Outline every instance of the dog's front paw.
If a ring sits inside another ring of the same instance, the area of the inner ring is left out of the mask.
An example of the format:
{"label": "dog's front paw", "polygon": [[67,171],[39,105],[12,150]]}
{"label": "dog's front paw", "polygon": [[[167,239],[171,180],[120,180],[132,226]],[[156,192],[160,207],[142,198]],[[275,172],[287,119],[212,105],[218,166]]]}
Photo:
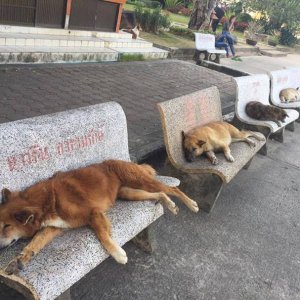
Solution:
{"label": "dog's front paw", "polygon": [[189,205],[189,209],[194,212],[196,213],[200,210],[199,209],[197,202],[196,202],[192,200],[191,201]]}
{"label": "dog's front paw", "polygon": [[233,156],[231,154],[227,154],[226,157],[226,159],[230,162],[234,162],[235,161]]}
{"label": "dog's front paw", "polygon": [[257,144],[253,141],[249,139],[248,143],[251,148],[254,148],[256,145]]}
{"label": "dog's front paw", "polygon": [[11,261],[5,269],[5,273],[9,275],[16,274],[18,274],[20,270],[24,269],[23,268],[23,265],[21,264],[19,259],[15,259]]}
{"label": "dog's front paw", "polygon": [[211,162],[213,165],[217,165],[218,163],[218,161],[217,157],[213,157],[211,158]]}

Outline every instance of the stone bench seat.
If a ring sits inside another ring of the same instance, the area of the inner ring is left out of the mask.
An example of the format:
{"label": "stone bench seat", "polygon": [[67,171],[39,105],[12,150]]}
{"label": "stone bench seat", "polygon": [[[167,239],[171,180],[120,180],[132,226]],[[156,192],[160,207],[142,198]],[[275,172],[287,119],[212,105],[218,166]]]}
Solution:
{"label": "stone bench seat", "polygon": [[[294,109],[300,112],[300,100],[295,102],[285,103],[281,102],[280,98],[279,97],[281,90],[288,88],[292,88],[296,89],[300,87],[300,68],[292,68],[288,69],[278,70],[270,72],[269,71],[269,75],[271,80],[271,88],[270,99],[272,104],[279,107],[284,108],[289,108]],[[299,118],[295,121],[300,122],[300,118]]]}
{"label": "stone bench seat", "polygon": [[[222,54],[226,54],[226,50],[216,49],[215,46],[215,36],[211,34],[195,33],[195,42],[196,50],[194,58],[197,62],[198,63],[200,59],[201,54],[204,54],[204,60],[207,60],[212,61],[216,63],[220,63],[220,55]],[[215,56],[214,59],[212,58],[212,54],[216,55]]]}
{"label": "stone bench seat", "polygon": [[[0,129],[1,151],[0,162],[0,188],[8,187],[12,190],[19,190],[31,185],[38,181],[51,177],[56,171],[65,171],[85,166],[108,159],[118,159],[129,161],[127,124],[124,112],[120,105],[114,102],[108,102],[69,111],[1,124]],[[93,231],[87,227],[73,230],[67,230],[48,245],[17,275],[8,275],[1,270],[0,280],[7,285],[20,292],[28,299],[53,300],[67,290],[75,283],[109,256],[103,248]],[[138,202],[124,201],[117,201],[116,205],[107,213],[112,223],[113,237],[121,246],[134,238],[136,244],[148,244],[146,228],[164,213],[162,206],[149,201]],[[18,241],[14,246],[0,250],[0,268],[4,269],[14,256],[19,253],[27,242]],[[176,186],[180,183],[178,179],[168,177],[158,176],[159,180],[169,185]],[[146,238],[141,242],[142,236]],[[142,235],[137,236],[142,231]]]}
{"label": "stone bench seat", "polygon": [[[283,137],[284,129],[286,128],[289,130],[294,131],[294,122],[299,118],[299,114],[296,110],[292,109],[284,109],[288,114],[288,116],[283,124],[282,122],[280,127],[274,121],[263,121],[257,120],[252,118],[247,115],[245,109],[247,104],[251,101],[258,101],[265,105],[270,105],[270,80],[268,75],[264,74],[257,75],[245,76],[237,78],[233,78],[236,84],[236,93],[237,97],[236,101],[235,110],[237,122],[240,122],[242,127],[248,127],[246,128],[257,130],[263,133],[268,140],[269,137],[273,138],[278,141],[283,142]],[[267,153],[267,149],[265,144],[263,152],[265,154]]]}
{"label": "stone bench seat", "polygon": [[197,200],[200,208],[208,212],[212,209],[219,195],[223,185],[230,182],[242,168],[247,168],[255,154],[262,148],[266,141],[259,141],[254,139],[256,146],[252,148],[244,142],[230,144],[230,148],[235,159],[233,163],[227,161],[222,153],[216,154],[220,162],[216,165],[212,165],[206,157],[197,158],[195,162],[189,163],[185,160],[182,144],[182,131],[186,132],[193,128],[217,121],[222,121],[221,105],[219,92],[216,87],[212,87],[200,91],[157,104],[160,112],[166,148],[168,156],[169,167],[168,173],[180,178],[182,188],[190,195]]}

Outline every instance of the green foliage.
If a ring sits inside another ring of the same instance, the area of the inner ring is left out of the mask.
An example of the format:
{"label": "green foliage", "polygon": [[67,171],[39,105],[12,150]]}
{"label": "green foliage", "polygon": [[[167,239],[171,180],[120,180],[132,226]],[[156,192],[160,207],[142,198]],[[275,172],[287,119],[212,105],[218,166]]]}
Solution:
{"label": "green foliage", "polygon": [[279,37],[278,37],[274,35],[275,36],[269,36],[268,39],[268,44],[273,45],[278,45],[279,43]]}
{"label": "green foliage", "polygon": [[250,14],[246,13],[242,13],[237,16],[237,21],[239,22],[248,23],[252,21],[253,21],[253,20]]}
{"label": "green foliage", "polygon": [[171,28],[170,26],[170,32],[178,36],[181,36],[188,39],[194,40],[195,34],[194,36],[194,32],[191,29],[179,27],[172,26]]}
{"label": "green foliage", "polygon": [[297,43],[297,39],[294,35],[293,32],[288,29],[283,27],[280,31],[280,38],[279,40],[280,44],[289,46],[293,46]]}
{"label": "green foliage", "polygon": [[138,61],[144,61],[145,59],[143,55],[141,54],[124,54],[124,53],[120,55],[119,60],[119,61],[123,62]]}
{"label": "green foliage", "polygon": [[145,0],[127,0],[126,2],[127,4],[138,5],[143,6],[141,7],[151,8],[153,9],[161,7],[161,3],[159,1]]}
{"label": "green foliage", "polygon": [[174,8],[182,3],[182,1],[180,0],[165,0],[164,3],[164,5],[165,9],[172,8]]}
{"label": "green foliage", "polygon": [[168,28],[170,27],[170,23],[169,18],[167,15],[163,15],[160,8],[152,9],[147,8],[143,8],[141,5],[137,5],[135,10],[136,20],[137,22],[141,27],[144,31],[149,32],[157,33],[158,32],[160,28]]}
{"label": "green foliage", "polygon": [[248,32],[248,38],[252,40],[257,40],[257,38],[256,33],[260,33],[262,30],[262,26],[261,26],[256,22],[250,22],[249,21],[247,30]]}
{"label": "green foliage", "polygon": [[267,0],[261,1],[263,0],[244,0],[248,9],[261,12],[263,16],[274,28],[279,29],[284,25],[287,25],[288,31],[294,35],[299,28],[300,4],[300,0]]}

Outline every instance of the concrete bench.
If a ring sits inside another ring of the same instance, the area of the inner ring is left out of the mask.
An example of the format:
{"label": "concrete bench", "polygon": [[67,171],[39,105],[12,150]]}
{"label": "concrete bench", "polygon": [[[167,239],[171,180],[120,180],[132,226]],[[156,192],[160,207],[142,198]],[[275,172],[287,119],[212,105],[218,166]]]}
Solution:
{"label": "concrete bench", "polygon": [[[300,68],[292,68],[290,69],[286,69],[274,71],[270,72],[269,75],[271,79],[271,90],[270,99],[272,104],[279,107],[283,108],[287,108],[296,109],[299,113],[300,111],[300,101],[288,103],[284,103],[280,101],[279,95],[281,91],[282,90],[288,88],[295,88],[295,89],[300,87]],[[300,118],[298,118],[296,122],[300,122]]]}
{"label": "concrete bench", "polygon": [[[68,170],[99,162],[106,159],[118,159],[130,161],[126,118],[120,105],[114,102],[104,103],[69,111],[27,119],[0,125],[0,138],[1,142],[0,155],[0,188],[8,187],[13,190],[22,189],[36,182],[51,176],[56,172]],[[51,300],[55,298],[65,291],[68,296],[68,289],[79,280],[108,257],[93,231],[88,228],[81,228],[74,230],[67,230],[40,252],[18,276],[13,275],[9,276],[2,271],[0,275],[0,280],[9,286],[19,291],[29,299]],[[112,224],[114,240],[121,246],[141,233],[135,241],[146,245],[149,251],[148,239],[140,241],[141,236],[147,237],[147,232],[142,231],[163,214],[162,206],[149,201],[137,202],[117,201],[116,205],[108,214]],[[19,242],[7,249],[0,250],[0,268],[3,269],[15,255],[20,253],[26,242]],[[175,186],[180,183],[176,178],[159,178],[166,183]]]}
{"label": "concrete bench", "polygon": [[[255,75],[233,78],[236,84],[236,103],[235,107],[236,121],[239,122],[240,127],[246,128],[252,130],[257,130],[263,133],[267,139],[270,138],[274,139],[280,142],[283,142],[283,136],[285,127],[286,128],[291,131],[294,131],[294,121],[299,117],[299,113],[295,110],[291,109],[285,109],[289,116],[285,119],[285,123],[282,123],[280,127],[274,121],[262,121],[254,119],[250,117],[246,114],[245,108],[248,102],[253,101],[258,101],[266,105],[270,105],[269,99],[270,95],[270,80],[267,74],[262,74],[260,75]],[[265,145],[261,152],[262,154],[267,155],[267,145]]]}
{"label": "concrete bench", "polygon": [[185,159],[182,144],[182,131],[186,132],[192,128],[216,121],[222,121],[222,116],[221,105],[219,92],[216,86],[206,89],[158,104],[158,108],[160,113],[165,143],[168,157],[168,161],[165,168],[166,172],[171,173],[181,180],[181,186],[185,192],[193,196],[193,200],[198,200],[200,208],[208,212],[212,209],[221,191],[223,185],[230,182],[242,168],[248,168],[252,159],[259,149],[264,145],[265,141],[260,142],[255,140],[256,146],[251,148],[244,142],[234,143],[230,146],[232,155],[236,159],[232,163],[227,161],[222,153],[218,153],[217,157],[220,162],[216,165],[212,165],[206,157],[201,157],[194,162],[188,163]]}
{"label": "concrete bench", "polygon": [[220,63],[220,55],[222,54],[226,54],[225,50],[216,49],[215,46],[215,36],[211,34],[195,33],[195,40],[196,50],[194,58],[195,59],[197,63],[201,60],[201,55],[204,55],[204,60],[212,61],[216,63]]}

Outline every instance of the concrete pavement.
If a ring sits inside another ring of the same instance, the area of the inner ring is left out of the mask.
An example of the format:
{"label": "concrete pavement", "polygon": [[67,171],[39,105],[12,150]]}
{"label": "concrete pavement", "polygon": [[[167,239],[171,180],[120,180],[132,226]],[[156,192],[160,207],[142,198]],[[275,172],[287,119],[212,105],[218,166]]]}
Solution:
{"label": "concrete pavement", "polygon": [[151,255],[145,254],[129,243],[125,247],[129,257],[129,263],[125,267],[116,264],[111,258],[88,275],[72,288],[71,292],[74,300],[119,299],[181,299],[186,300],[213,299],[222,300],[245,299],[278,300],[282,299],[295,300],[300,299],[300,200],[300,160],[299,156],[300,140],[300,124],[296,124],[296,133],[286,132],[285,136],[286,140],[283,144],[271,141],[269,155],[265,157],[257,154],[249,170],[242,170],[232,182],[225,187],[211,215],[204,213],[193,214],[182,206],[178,216],[174,217],[167,212],[151,229],[156,251]]}
{"label": "concrete pavement", "polygon": [[234,110],[235,89],[230,76],[205,68],[197,66],[193,63],[175,60],[164,60],[162,61],[133,62],[129,63],[71,64],[0,66],[0,122],[6,122],[65,110],[110,101],[116,101],[121,104],[126,114],[128,122],[130,155],[138,160],[142,159],[152,152],[163,147],[162,133],[158,111],[155,103],[164,101],[215,85],[222,91],[221,96],[223,114]]}
{"label": "concrete pavement", "polygon": [[[180,212],[177,218],[167,213],[150,228],[155,252],[151,255],[146,254],[130,243],[124,246],[130,260],[126,266],[119,265],[109,258],[71,288],[72,300],[108,300],[172,299],[185,300],[214,299],[221,300],[250,299],[295,300],[300,299],[300,204],[299,200],[300,180],[300,125],[298,122],[295,133],[287,131],[285,135],[285,142],[281,144],[274,141],[269,142],[268,157],[257,155],[248,171],[242,170],[234,180],[224,188],[214,209],[211,214],[202,213],[194,214],[179,204]],[[218,83],[223,101],[226,105],[226,94],[234,96],[231,89],[231,78],[219,73],[182,62],[166,61],[112,65],[58,66],[25,67],[17,68],[0,68],[0,122],[67,109],[109,100],[117,100],[123,105],[128,118],[131,152],[134,156],[152,149],[162,143],[160,124],[154,101],[161,101]],[[0,299],[11,300],[25,299],[0,285]],[[139,89],[132,89],[136,85]]]}
{"label": "concrete pavement", "polygon": [[258,56],[249,56],[241,57],[242,61],[241,62],[237,61],[233,61],[232,59],[225,59],[225,58],[221,60],[221,65],[240,71],[245,72],[252,74],[257,74],[268,73],[266,72],[287,68],[296,67],[300,67],[300,54],[290,54],[285,57],[280,57]]}

